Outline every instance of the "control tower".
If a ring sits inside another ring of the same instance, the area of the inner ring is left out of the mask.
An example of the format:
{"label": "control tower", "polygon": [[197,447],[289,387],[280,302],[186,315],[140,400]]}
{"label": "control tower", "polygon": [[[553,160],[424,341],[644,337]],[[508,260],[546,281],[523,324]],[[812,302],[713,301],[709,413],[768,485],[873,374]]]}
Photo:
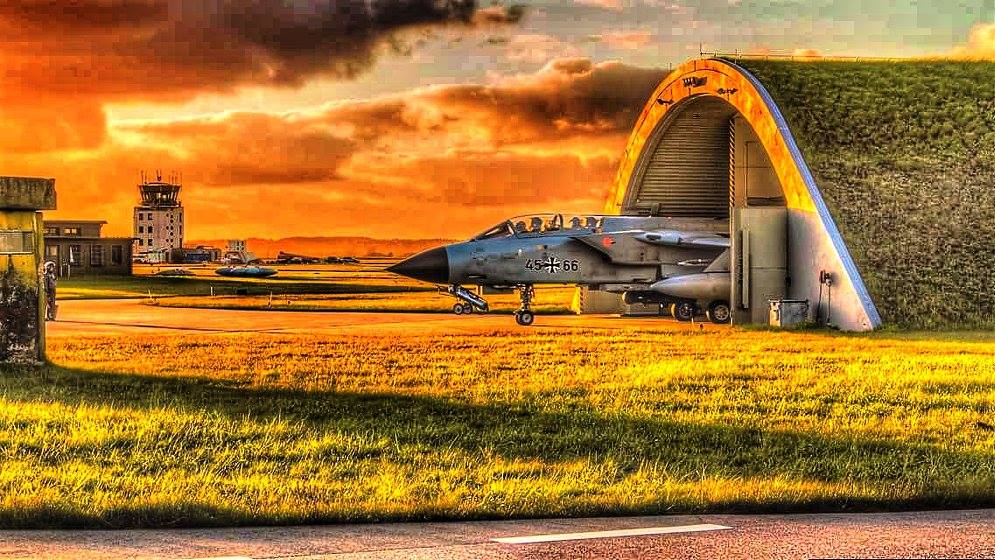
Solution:
{"label": "control tower", "polygon": [[179,178],[175,175],[164,181],[161,174],[157,172],[155,180],[148,180],[143,173],[142,183],[138,185],[142,203],[134,207],[133,234],[135,241],[133,253],[149,262],[161,262],[168,261],[173,250],[183,246],[184,232],[184,210],[179,199],[180,186]]}

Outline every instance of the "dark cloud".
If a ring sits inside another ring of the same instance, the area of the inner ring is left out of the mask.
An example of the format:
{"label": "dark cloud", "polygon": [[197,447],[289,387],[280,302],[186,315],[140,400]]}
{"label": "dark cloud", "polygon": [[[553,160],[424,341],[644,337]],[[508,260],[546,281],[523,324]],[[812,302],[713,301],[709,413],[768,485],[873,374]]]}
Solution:
{"label": "dark cloud", "polygon": [[[493,7],[477,10],[476,0],[23,0],[0,3],[0,62],[0,102],[5,118],[16,119],[22,107],[58,104],[68,99],[75,105],[91,105],[80,112],[88,118],[80,124],[79,144],[70,142],[73,133],[43,144],[41,148],[88,147],[102,140],[90,125],[104,102],[124,99],[181,100],[203,91],[227,91],[242,85],[297,86],[318,75],[349,79],[369,69],[380,47],[402,29],[430,25],[515,22],[521,15],[520,9]],[[26,128],[46,125],[42,118],[24,123]],[[36,149],[33,143],[25,141],[22,149]]]}
{"label": "dark cloud", "polygon": [[650,95],[666,74],[666,70],[637,67],[617,62],[592,63],[588,58],[555,59],[537,74],[510,79],[491,85],[468,85],[439,88],[426,94],[455,121],[471,120],[483,126],[489,125],[494,140],[501,144],[575,135],[604,134],[630,130]]}
{"label": "dark cloud", "polygon": [[[8,82],[20,79],[22,89],[110,93],[142,92],[151,94],[187,89],[222,88],[244,83],[296,84],[317,73],[349,78],[366,69],[373,61],[375,48],[384,37],[408,26],[472,21],[478,12],[474,0],[79,0],[29,0],[0,4],[0,27],[5,33],[4,52],[37,56],[39,66],[25,65],[8,74]],[[494,22],[508,11],[489,8],[481,12]]]}

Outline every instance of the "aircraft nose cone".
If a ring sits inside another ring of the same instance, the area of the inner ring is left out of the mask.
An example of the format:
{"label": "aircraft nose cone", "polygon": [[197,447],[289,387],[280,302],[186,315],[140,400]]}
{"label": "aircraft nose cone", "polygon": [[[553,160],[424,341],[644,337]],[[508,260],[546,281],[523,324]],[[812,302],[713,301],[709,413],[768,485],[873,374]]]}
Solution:
{"label": "aircraft nose cone", "polygon": [[387,268],[387,271],[414,279],[433,283],[444,284],[449,282],[449,262],[446,247],[438,247],[420,253]]}

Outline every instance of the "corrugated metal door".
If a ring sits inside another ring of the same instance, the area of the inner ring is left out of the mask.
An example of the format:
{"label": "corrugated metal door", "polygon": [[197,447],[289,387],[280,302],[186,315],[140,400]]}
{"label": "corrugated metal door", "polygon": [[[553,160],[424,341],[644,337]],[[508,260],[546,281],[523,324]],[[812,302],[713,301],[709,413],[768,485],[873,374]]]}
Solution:
{"label": "corrugated metal door", "polygon": [[721,99],[709,98],[693,101],[677,115],[661,125],[667,127],[658,136],[651,152],[643,155],[646,160],[641,174],[637,179],[635,193],[629,199],[625,212],[631,214],[653,214],[665,216],[715,217],[728,218],[730,194],[730,119],[735,110]]}

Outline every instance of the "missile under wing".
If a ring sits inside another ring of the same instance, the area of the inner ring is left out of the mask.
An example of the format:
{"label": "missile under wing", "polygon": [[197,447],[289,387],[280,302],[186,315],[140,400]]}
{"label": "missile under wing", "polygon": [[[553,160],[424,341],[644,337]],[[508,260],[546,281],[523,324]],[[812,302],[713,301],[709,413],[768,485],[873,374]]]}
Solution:
{"label": "missile under wing", "polygon": [[703,308],[714,322],[727,323],[730,318],[729,238],[721,234],[728,230],[726,221],[624,216],[565,216],[560,213],[511,218],[466,241],[431,249],[389,267],[388,271],[437,285],[458,300],[453,309],[458,314],[488,311],[488,305],[480,295],[466,288],[471,285],[518,290],[522,304],[515,317],[519,324],[530,325],[534,319],[531,304],[536,284],[573,284],[621,294],[626,303],[657,303],[668,307],[677,318],[688,320]]}

